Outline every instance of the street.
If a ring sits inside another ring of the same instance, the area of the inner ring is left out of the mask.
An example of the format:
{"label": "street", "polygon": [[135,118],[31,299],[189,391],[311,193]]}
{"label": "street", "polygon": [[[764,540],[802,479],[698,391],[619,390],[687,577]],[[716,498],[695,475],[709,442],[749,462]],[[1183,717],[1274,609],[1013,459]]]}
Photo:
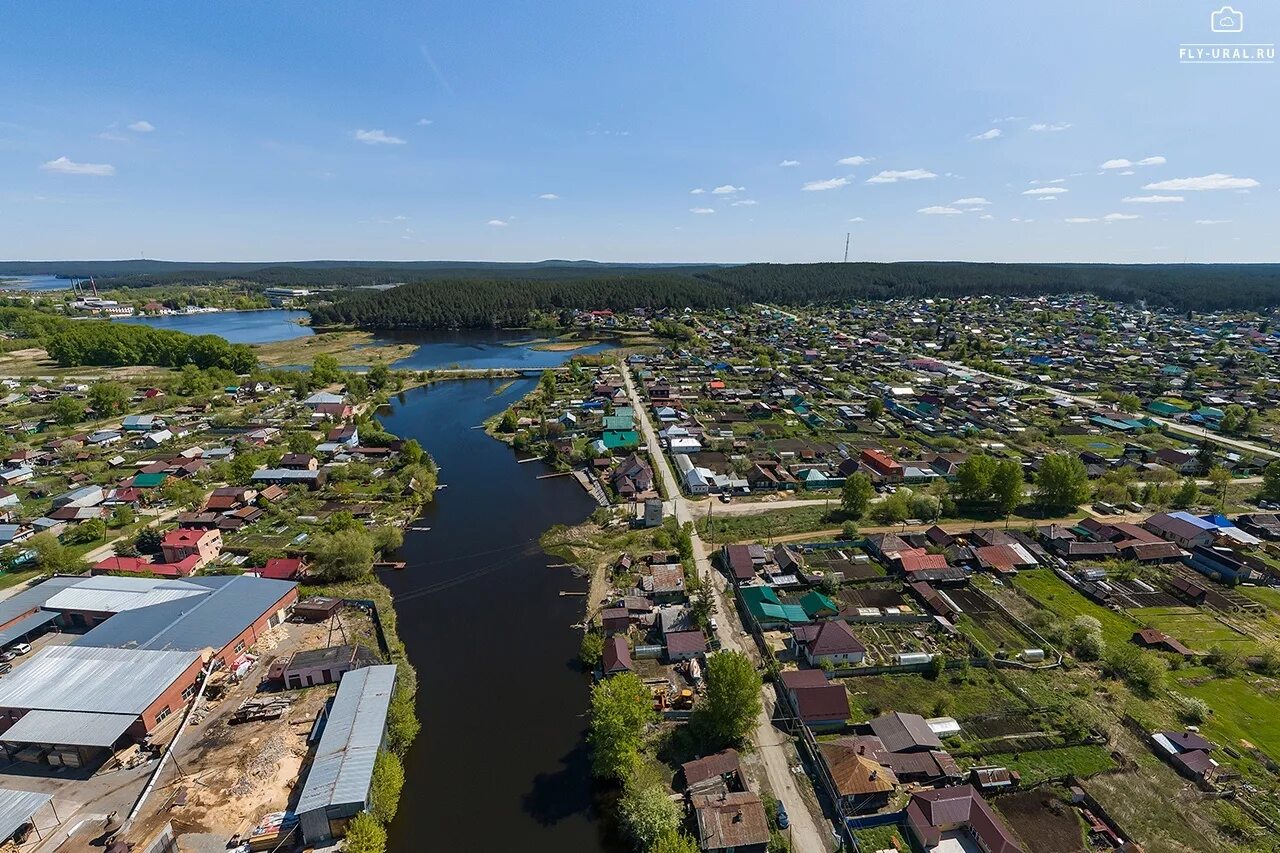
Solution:
{"label": "street", "polygon": [[[788,738],[771,724],[773,689],[766,686],[753,740],[760,756],[773,794],[784,806],[790,818],[790,837],[794,850],[808,853],[829,850],[832,833],[815,819],[799,787],[798,776],[791,772],[792,761]],[[663,453],[646,404],[638,394],[629,367],[623,364],[622,372],[628,395],[638,420],[649,454],[651,464],[661,478],[676,520],[681,526],[694,520],[693,508],[682,494],[669,462]],[[692,536],[695,566],[707,589],[712,591],[717,612],[721,614],[716,635],[723,649],[746,652],[746,638],[733,629],[736,608],[726,592],[727,582],[712,570],[707,549],[693,525]],[[790,505],[811,505],[813,501],[794,500],[740,505],[758,511],[785,508]]]}

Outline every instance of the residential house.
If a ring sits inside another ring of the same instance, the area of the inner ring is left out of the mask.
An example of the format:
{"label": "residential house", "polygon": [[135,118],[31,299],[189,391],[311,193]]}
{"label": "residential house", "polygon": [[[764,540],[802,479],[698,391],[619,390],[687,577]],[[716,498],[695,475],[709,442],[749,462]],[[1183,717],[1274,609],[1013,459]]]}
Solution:
{"label": "residential house", "polygon": [[861,664],[867,650],[844,621],[836,619],[794,627],[792,640],[794,649],[798,657],[803,657],[811,666],[818,667],[824,666],[840,668]]}
{"label": "residential house", "polygon": [[222,542],[221,534],[218,530],[180,529],[167,532],[162,539],[162,550],[165,562],[177,563],[191,556],[197,557],[197,567],[201,567],[217,559],[221,552]]}
{"label": "residential house", "polygon": [[602,658],[602,670],[605,678],[620,673],[634,671],[634,667],[629,646],[624,635],[619,634],[606,638]]}
{"label": "residential house", "polygon": [[974,787],[969,785],[915,792],[906,807],[906,823],[908,832],[917,844],[926,851],[941,850],[964,850],[967,842],[976,844],[983,853],[1028,853],[1020,841]]}
{"label": "residential house", "polygon": [[758,795],[748,792],[727,792],[729,793],[696,794],[691,797],[699,846],[708,853],[766,853],[771,835],[763,803]]}

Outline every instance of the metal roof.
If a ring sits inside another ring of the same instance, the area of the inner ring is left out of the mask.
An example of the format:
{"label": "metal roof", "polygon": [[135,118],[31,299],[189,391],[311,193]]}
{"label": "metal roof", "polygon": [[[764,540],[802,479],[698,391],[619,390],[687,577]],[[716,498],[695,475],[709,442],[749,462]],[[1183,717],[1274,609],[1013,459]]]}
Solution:
{"label": "metal roof", "polygon": [[51,801],[52,795],[44,793],[0,788],[0,842],[9,840],[21,826],[29,821],[37,810]]}
{"label": "metal roof", "polygon": [[98,712],[139,715],[183,674],[199,658],[195,652],[100,648],[76,645],[45,647],[0,681],[0,707],[11,708]]}
{"label": "metal roof", "polygon": [[[256,620],[273,609],[297,584],[292,582],[248,576],[208,576],[188,578],[180,581],[160,581],[155,592],[148,594],[148,606],[134,606],[109,618],[76,641],[76,645],[108,648],[195,651],[209,648],[220,651]],[[157,601],[151,597],[167,592],[170,586],[194,593]],[[136,579],[130,578],[110,578],[115,581]]]}
{"label": "metal roof", "polygon": [[133,714],[46,710],[31,710],[0,736],[0,741],[11,743],[73,745],[77,746],[112,747],[138,718]]}
{"label": "metal roof", "polygon": [[186,581],[101,575],[88,578],[77,578],[78,582],[44,602],[49,609],[117,613],[206,594],[206,590],[197,584]]}
{"label": "metal roof", "polygon": [[0,626],[8,623],[27,614],[43,605],[52,597],[62,590],[86,580],[82,577],[70,576],[55,576],[0,601]]}
{"label": "metal roof", "polygon": [[0,631],[0,647],[7,646],[10,642],[20,639],[28,633],[56,619],[59,614],[44,610],[37,610],[36,612],[22,618]]}
{"label": "metal roof", "polygon": [[396,673],[395,665],[378,665],[348,672],[341,678],[316,754],[295,810],[298,815],[332,805],[366,802],[377,752],[381,745]]}

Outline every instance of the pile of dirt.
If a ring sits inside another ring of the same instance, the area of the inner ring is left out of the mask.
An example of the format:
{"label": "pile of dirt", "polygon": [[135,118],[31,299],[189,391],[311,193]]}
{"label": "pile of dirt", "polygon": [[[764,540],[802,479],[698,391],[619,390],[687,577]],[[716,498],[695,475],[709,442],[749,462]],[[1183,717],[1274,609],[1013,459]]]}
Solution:
{"label": "pile of dirt", "polygon": [[285,737],[277,731],[266,739],[259,750],[250,757],[241,776],[227,792],[233,796],[242,796],[250,793],[261,784],[276,775],[282,760],[289,752],[289,745]]}

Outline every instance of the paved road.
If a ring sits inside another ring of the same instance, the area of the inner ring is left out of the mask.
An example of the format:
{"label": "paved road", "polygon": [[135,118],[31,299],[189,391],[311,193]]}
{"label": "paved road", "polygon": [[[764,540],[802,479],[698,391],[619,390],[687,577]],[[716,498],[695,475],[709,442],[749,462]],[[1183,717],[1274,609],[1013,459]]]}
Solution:
{"label": "paved road", "polygon": [[[1205,440],[1235,449],[1248,451],[1272,458],[1280,458],[1280,452],[1247,440],[1232,438],[1187,425],[1145,412],[1144,416],[1158,423],[1169,430],[1196,439]],[[1041,390],[1091,408],[1099,405],[1101,401],[1086,396],[1073,394],[1051,388],[1047,389],[1022,380],[1001,376],[953,362],[940,361],[955,374],[978,375],[1019,388]]]}
{"label": "paved road", "polygon": [[[819,853],[830,849],[831,832],[814,817],[800,789],[797,775],[791,772],[792,760],[789,740],[774,727],[771,720],[773,705],[772,689],[766,686],[753,738],[774,796],[783,803],[790,818],[790,833],[793,849],[807,853]],[[694,520],[690,502],[683,497],[669,462],[663,453],[646,404],[639,396],[628,367],[624,364],[622,370],[625,384],[649,452],[651,464],[662,480],[676,519],[681,526]],[[694,527],[692,535],[695,565],[707,588],[712,590],[719,619],[717,635],[723,649],[745,652],[746,637],[733,628],[735,608],[726,593],[727,584],[711,567],[708,550]],[[762,505],[762,510],[783,508],[787,504],[808,505],[812,501],[779,501]]]}

